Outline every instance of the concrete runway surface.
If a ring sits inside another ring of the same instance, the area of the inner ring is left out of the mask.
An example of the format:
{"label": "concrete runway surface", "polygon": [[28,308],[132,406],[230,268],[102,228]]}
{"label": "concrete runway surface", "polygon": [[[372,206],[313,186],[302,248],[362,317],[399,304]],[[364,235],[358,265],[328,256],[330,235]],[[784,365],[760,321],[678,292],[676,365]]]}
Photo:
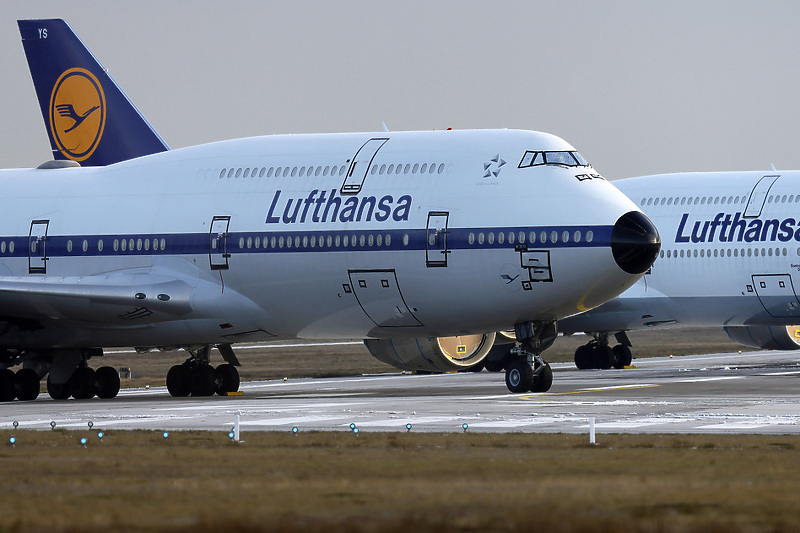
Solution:
{"label": "concrete runway surface", "polygon": [[635,369],[578,371],[572,364],[554,363],[554,385],[547,394],[508,394],[502,373],[427,375],[384,374],[344,378],[304,379],[242,383],[243,396],[227,397],[171,398],[165,388],[122,390],[115,400],[53,401],[45,393],[35,402],[10,402],[1,407],[0,428],[11,428],[14,420],[23,429],[49,429],[52,420],[59,428],[82,429],[92,420],[95,429],[204,430],[229,432],[238,413],[243,441],[247,431],[349,430],[352,422],[362,431],[406,431],[406,424],[412,424],[412,431],[461,431],[464,423],[470,432],[548,432],[587,433],[593,417],[597,433],[719,433],[800,434],[800,352],[751,352],[634,360]]}

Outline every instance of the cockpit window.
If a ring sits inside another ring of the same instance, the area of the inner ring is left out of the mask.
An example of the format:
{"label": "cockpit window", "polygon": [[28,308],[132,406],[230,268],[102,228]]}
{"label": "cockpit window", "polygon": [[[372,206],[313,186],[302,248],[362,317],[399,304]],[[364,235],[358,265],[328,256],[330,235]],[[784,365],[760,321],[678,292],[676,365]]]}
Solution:
{"label": "cockpit window", "polygon": [[519,165],[520,168],[542,165],[579,166],[583,166],[590,167],[589,163],[576,151],[526,151]]}

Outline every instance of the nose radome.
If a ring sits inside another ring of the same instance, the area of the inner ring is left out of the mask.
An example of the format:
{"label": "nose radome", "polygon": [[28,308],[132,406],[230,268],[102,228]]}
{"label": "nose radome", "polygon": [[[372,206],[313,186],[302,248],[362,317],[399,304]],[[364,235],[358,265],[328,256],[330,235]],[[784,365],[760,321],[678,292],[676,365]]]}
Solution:
{"label": "nose radome", "polygon": [[614,259],[622,270],[630,274],[642,274],[650,268],[657,257],[661,246],[660,236],[656,227],[644,213],[637,211],[631,211],[620,217],[613,227],[611,237],[611,246]]}

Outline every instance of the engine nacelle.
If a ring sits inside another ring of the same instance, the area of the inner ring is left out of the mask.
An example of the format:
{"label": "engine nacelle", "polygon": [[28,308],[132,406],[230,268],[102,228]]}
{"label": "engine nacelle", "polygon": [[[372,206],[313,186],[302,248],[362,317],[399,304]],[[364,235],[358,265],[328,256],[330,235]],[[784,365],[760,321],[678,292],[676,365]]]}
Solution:
{"label": "engine nacelle", "polygon": [[495,338],[495,332],[484,334],[449,337],[397,339],[369,339],[364,341],[369,352],[377,359],[402,370],[414,371],[447,372],[467,369],[481,362],[486,356],[493,345]]}
{"label": "engine nacelle", "polygon": [[739,344],[745,346],[759,349],[780,350],[796,350],[800,349],[800,326],[732,326],[734,327],[723,327],[730,339]]}

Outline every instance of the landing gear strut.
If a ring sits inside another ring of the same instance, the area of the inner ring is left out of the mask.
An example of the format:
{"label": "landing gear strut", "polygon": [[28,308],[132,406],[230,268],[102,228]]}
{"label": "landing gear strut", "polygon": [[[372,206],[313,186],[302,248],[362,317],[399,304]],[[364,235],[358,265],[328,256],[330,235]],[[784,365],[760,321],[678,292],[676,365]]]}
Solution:
{"label": "landing gear strut", "polygon": [[238,391],[240,383],[240,379],[238,371],[232,363],[226,363],[214,368],[210,365],[210,359],[211,345],[206,345],[196,350],[189,350],[190,356],[183,364],[171,367],[166,378],[168,391],[174,397],[199,396],[210,396],[216,393],[220,395]]}
{"label": "landing gear strut", "polygon": [[553,381],[553,374],[550,365],[543,360],[541,353],[552,345],[557,335],[556,322],[526,322],[515,325],[515,334],[519,345],[510,349],[505,365],[506,371],[505,379],[507,387],[511,392],[518,393],[529,391],[534,392],[545,392],[549,390]]}
{"label": "landing gear strut", "polygon": [[615,333],[615,338],[619,344],[615,345],[612,349],[609,345],[609,332],[601,332],[593,334],[594,339],[588,343],[577,348],[574,355],[575,366],[579,369],[609,369],[613,367],[617,369],[621,369],[630,365],[632,361],[631,344],[625,332]]}

